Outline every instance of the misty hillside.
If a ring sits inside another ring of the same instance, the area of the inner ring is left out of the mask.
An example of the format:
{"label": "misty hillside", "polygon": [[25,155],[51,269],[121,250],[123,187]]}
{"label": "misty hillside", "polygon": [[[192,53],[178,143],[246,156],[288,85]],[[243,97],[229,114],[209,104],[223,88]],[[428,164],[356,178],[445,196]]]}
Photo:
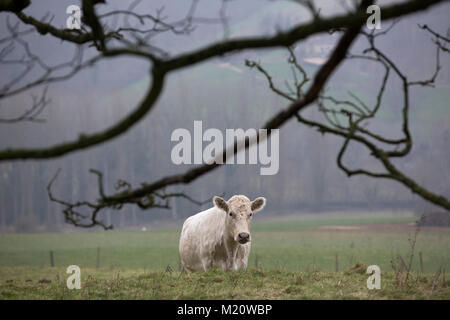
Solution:
{"label": "misty hillside", "polygon": [[[289,103],[270,91],[266,79],[256,70],[245,67],[245,59],[257,60],[270,72],[276,85],[284,89],[292,79],[292,71],[287,61],[288,51],[281,48],[274,50],[249,50],[213,59],[168,75],[162,95],[148,116],[127,132],[113,141],[63,157],[45,161],[0,163],[0,197],[1,225],[12,230],[17,226],[45,225],[56,229],[64,222],[60,206],[49,201],[46,186],[57,170],[62,168],[53,192],[65,200],[94,199],[98,197],[97,179],[88,170],[94,168],[104,173],[106,194],[116,193],[116,182],[122,178],[135,187],[166,175],[184,172],[190,165],[173,165],[170,156],[174,143],[170,141],[171,132],[179,127],[192,131],[194,120],[203,120],[203,128],[257,128]],[[336,155],[342,143],[341,139],[319,133],[292,120],[280,130],[280,171],[276,176],[259,176],[259,165],[225,166],[188,185],[168,188],[173,191],[183,191],[201,201],[225,193],[226,197],[240,193],[253,197],[264,195],[268,200],[267,215],[276,215],[296,212],[325,211],[334,208],[410,208],[420,211],[428,205],[397,183],[386,180],[374,180],[364,177],[347,178],[336,166]],[[53,100],[44,113],[46,123],[25,123],[0,127],[0,146],[5,147],[47,146],[106,128],[133,110],[143,97],[150,81],[148,65],[130,58],[120,58],[111,66],[110,61],[103,61],[66,82],[53,85],[48,89]],[[450,70],[443,67],[434,87],[418,88],[411,92],[411,123],[414,145],[410,156],[397,162],[400,168],[437,193],[450,195],[450,134],[449,130]],[[435,51],[427,34],[416,27],[425,21],[440,30],[448,23],[448,6],[443,10],[438,8],[402,19],[389,34],[380,39],[380,46],[413,80],[431,76],[435,63]],[[264,1],[251,0],[237,7],[229,4],[229,37],[239,37],[273,33],[310,19],[303,7],[293,1]],[[369,104],[373,104],[381,79],[379,67],[345,62],[326,85],[327,94],[348,100],[350,91]],[[165,219],[181,219],[209,206],[201,207],[177,198],[171,210],[154,209],[144,212],[134,206],[125,206],[121,212],[110,210],[103,213],[105,219],[122,228]],[[398,79],[389,82],[379,116],[369,126],[397,138],[401,133],[398,127],[403,102]],[[167,44],[172,55],[204,46],[224,36],[222,25],[208,25],[195,30],[189,38],[171,35],[157,39]],[[322,34],[300,42],[295,49],[296,57],[311,77],[319,66],[304,59],[327,56],[326,48],[336,43],[337,35]],[[74,47],[47,39],[30,43],[52,61],[71,54]],[[373,168],[377,166],[367,153],[355,147],[349,163]],[[165,4],[167,15],[180,14],[185,8],[176,1],[158,1]],[[28,105],[30,95],[18,95],[7,101],[11,105]],[[200,14],[215,13],[220,8],[214,0],[202,7]],[[339,12],[338,2],[325,1],[327,14]],[[358,39],[351,51],[359,54],[367,45],[364,39]],[[69,1],[52,1],[55,12],[63,11]],[[304,111],[306,116],[318,120],[316,106]],[[15,115],[18,109],[4,108],[2,112],[8,116]],[[64,24],[65,16],[55,15],[55,25]],[[159,7],[151,2],[142,2],[143,9]],[[448,67],[449,55],[441,57],[441,64]],[[35,3],[29,10],[42,13]],[[6,70],[1,76],[7,78],[12,70]],[[119,8],[123,3],[110,1]]]}

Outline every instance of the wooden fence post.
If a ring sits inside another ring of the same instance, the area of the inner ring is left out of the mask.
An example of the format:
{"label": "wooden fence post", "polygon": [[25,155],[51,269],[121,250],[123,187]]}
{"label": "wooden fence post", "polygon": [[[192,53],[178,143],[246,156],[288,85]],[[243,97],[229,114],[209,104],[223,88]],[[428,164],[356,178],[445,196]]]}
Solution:
{"label": "wooden fence post", "polygon": [[100,266],[100,247],[97,247],[97,259],[96,268],[98,269]]}

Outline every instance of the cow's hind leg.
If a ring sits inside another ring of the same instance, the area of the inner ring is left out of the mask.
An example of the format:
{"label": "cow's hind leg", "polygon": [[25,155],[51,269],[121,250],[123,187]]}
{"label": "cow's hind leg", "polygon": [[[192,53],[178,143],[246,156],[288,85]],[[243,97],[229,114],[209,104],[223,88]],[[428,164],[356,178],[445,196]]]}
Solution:
{"label": "cow's hind leg", "polygon": [[201,256],[201,261],[203,269],[205,272],[209,270],[213,267],[213,254],[210,252],[203,252]]}

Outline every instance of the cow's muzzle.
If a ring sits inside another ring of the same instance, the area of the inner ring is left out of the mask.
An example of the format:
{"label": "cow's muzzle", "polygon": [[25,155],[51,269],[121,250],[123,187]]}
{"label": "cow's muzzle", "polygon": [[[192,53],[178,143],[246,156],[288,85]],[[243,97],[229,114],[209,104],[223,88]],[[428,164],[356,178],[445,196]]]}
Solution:
{"label": "cow's muzzle", "polygon": [[250,234],[248,233],[239,233],[238,236],[238,242],[242,244],[244,244],[250,241]]}

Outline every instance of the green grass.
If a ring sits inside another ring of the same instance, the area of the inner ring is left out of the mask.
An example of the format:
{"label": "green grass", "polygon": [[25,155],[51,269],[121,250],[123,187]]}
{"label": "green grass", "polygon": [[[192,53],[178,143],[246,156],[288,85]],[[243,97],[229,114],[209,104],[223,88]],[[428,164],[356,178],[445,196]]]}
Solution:
{"label": "green grass", "polygon": [[[282,269],[292,271],[298,270],[305,271],[313,268],[324,271],[334,271],[336,266],[336,254],[338,258],[338,266],[341,271],[358,261],[362,261],[367,264],[377,264],[384,270],[391,270],[391,259],[399,254],[406,256],[409,251],[408,238],[413,234],[404,230],[367,230],[341,231],[319,230],[319,226],[354,225],[371,225],[379,223],[401,223],[414,221],[416,217],[408,212],[391,213],[387,212],[365,213],[338,213],[327,214],[310,214],[299,216],[288,216],[274,220],[255,217],[255,222],[252,228],[253,245],[249,261],[249,266],[267,269]],[[53,251],[55,266],[62,267],[75,264],[81,267],[97,267],[97,247],[100,247],[100,267],[113,267],[160,270],[170,266],[176,270],[179,266],[178,249],[179,229],[162,229],[145,231],[123,231],[38,234],[0,234],[0,266],[21,266],[50,267],[50,251]],[[440,266],[450,271],[450,233],[443,231],[436,232],[422,231],[417,238],[416,253],[422,252],[424,271],[435,272]],[[414,270],[419,270],[419,260],[415,259],[413,265]]]}
{"label": "green grass", "polygon": [[408,282],[399,285],[393,272],[381,273],[381,290],[368,290],[366,284],[368,275],[360,273],[348,274],[341,272],[293,272],[278,270],[249,269],[244,271],[226,273],[218,270],[211,270],[205,273],[183,273],[172,271],[89,269],[81,269],[81,289],[67,290],[66,281],[68,276],[63,268],[49,268],[23,267],[17,268],[5,267],[0,269],[0,299],[450,299],[449,280],[429,274],[411,274]]}
{"label": "green grass", "polygon": [[406,211],[399,211],[395,213],[380,211],[373,214],[357,212],[334,212],[322,214],[320,213],[314,214],[292,215],[267,219],[266,221],[256,222],[252,228],[253,231],[297,231],[320,226],[355,225],[365,225],[379,223],[415,222],[417,218],[413,213]]}
{"label": "green grass", "polygon": [[[240,280],[244,286],[230,287],[230,277],[238,277],[238,273],[223,273],[216,270],[206,274],[180,275],[178,252],[179,229],[164,229],[143,231],[125,231],[30,234],[0,234],[0,298],[127,298],[210,298],[214,299],[231,298],[281,298],[285,299],[312,298],[426,298],[431,289],[432,275],[440,268],[450,271],[450,231],[425,228],[418,234],[412,268],[419,282],[414,288],[396,288],[391,261],[400,254],[406,262],[410,251],[409,239],[413,236],[413,228],[405,228],[405,224],[417,220],[416,216],[409,212],[338,212],[326,214],[309,214],[298,216],[284,216],[276,219],[255,216],[255,222],[252,227],[252,250],[249,259],[249,272]],[[375,264],[381,267],[387,291],[370,292],[363,285],[367,275],[346,275],[342,272],[354,266],[358,261],[368,265]],[[80,265],[85,285],[81,291],[68,291],[63,284],[67,276],[64,269],[70,265]],[[322,226],[352,226],[357,225],[366,226],[355,230],[325,230]],[[443,286],[432,294],[436,298],[448,298],[448,292],[443,275]],[[421,270],[418,257],[420,252],[423,258],[424,275],[417,276]],[[55,268],[50,268],[50,250],[54,253]],[[98,246],[100,250],[100,268],[96,270]],[[298,277],[304,280],[304,284],[294,285]],[[52,283],[38,283],[42,279],[49,279]],[[163,273],[169,265],[174,272]],[[389,224],[390,228],[384,228],[379,224]],[[212,285],[205,285],[210,280]]]}

